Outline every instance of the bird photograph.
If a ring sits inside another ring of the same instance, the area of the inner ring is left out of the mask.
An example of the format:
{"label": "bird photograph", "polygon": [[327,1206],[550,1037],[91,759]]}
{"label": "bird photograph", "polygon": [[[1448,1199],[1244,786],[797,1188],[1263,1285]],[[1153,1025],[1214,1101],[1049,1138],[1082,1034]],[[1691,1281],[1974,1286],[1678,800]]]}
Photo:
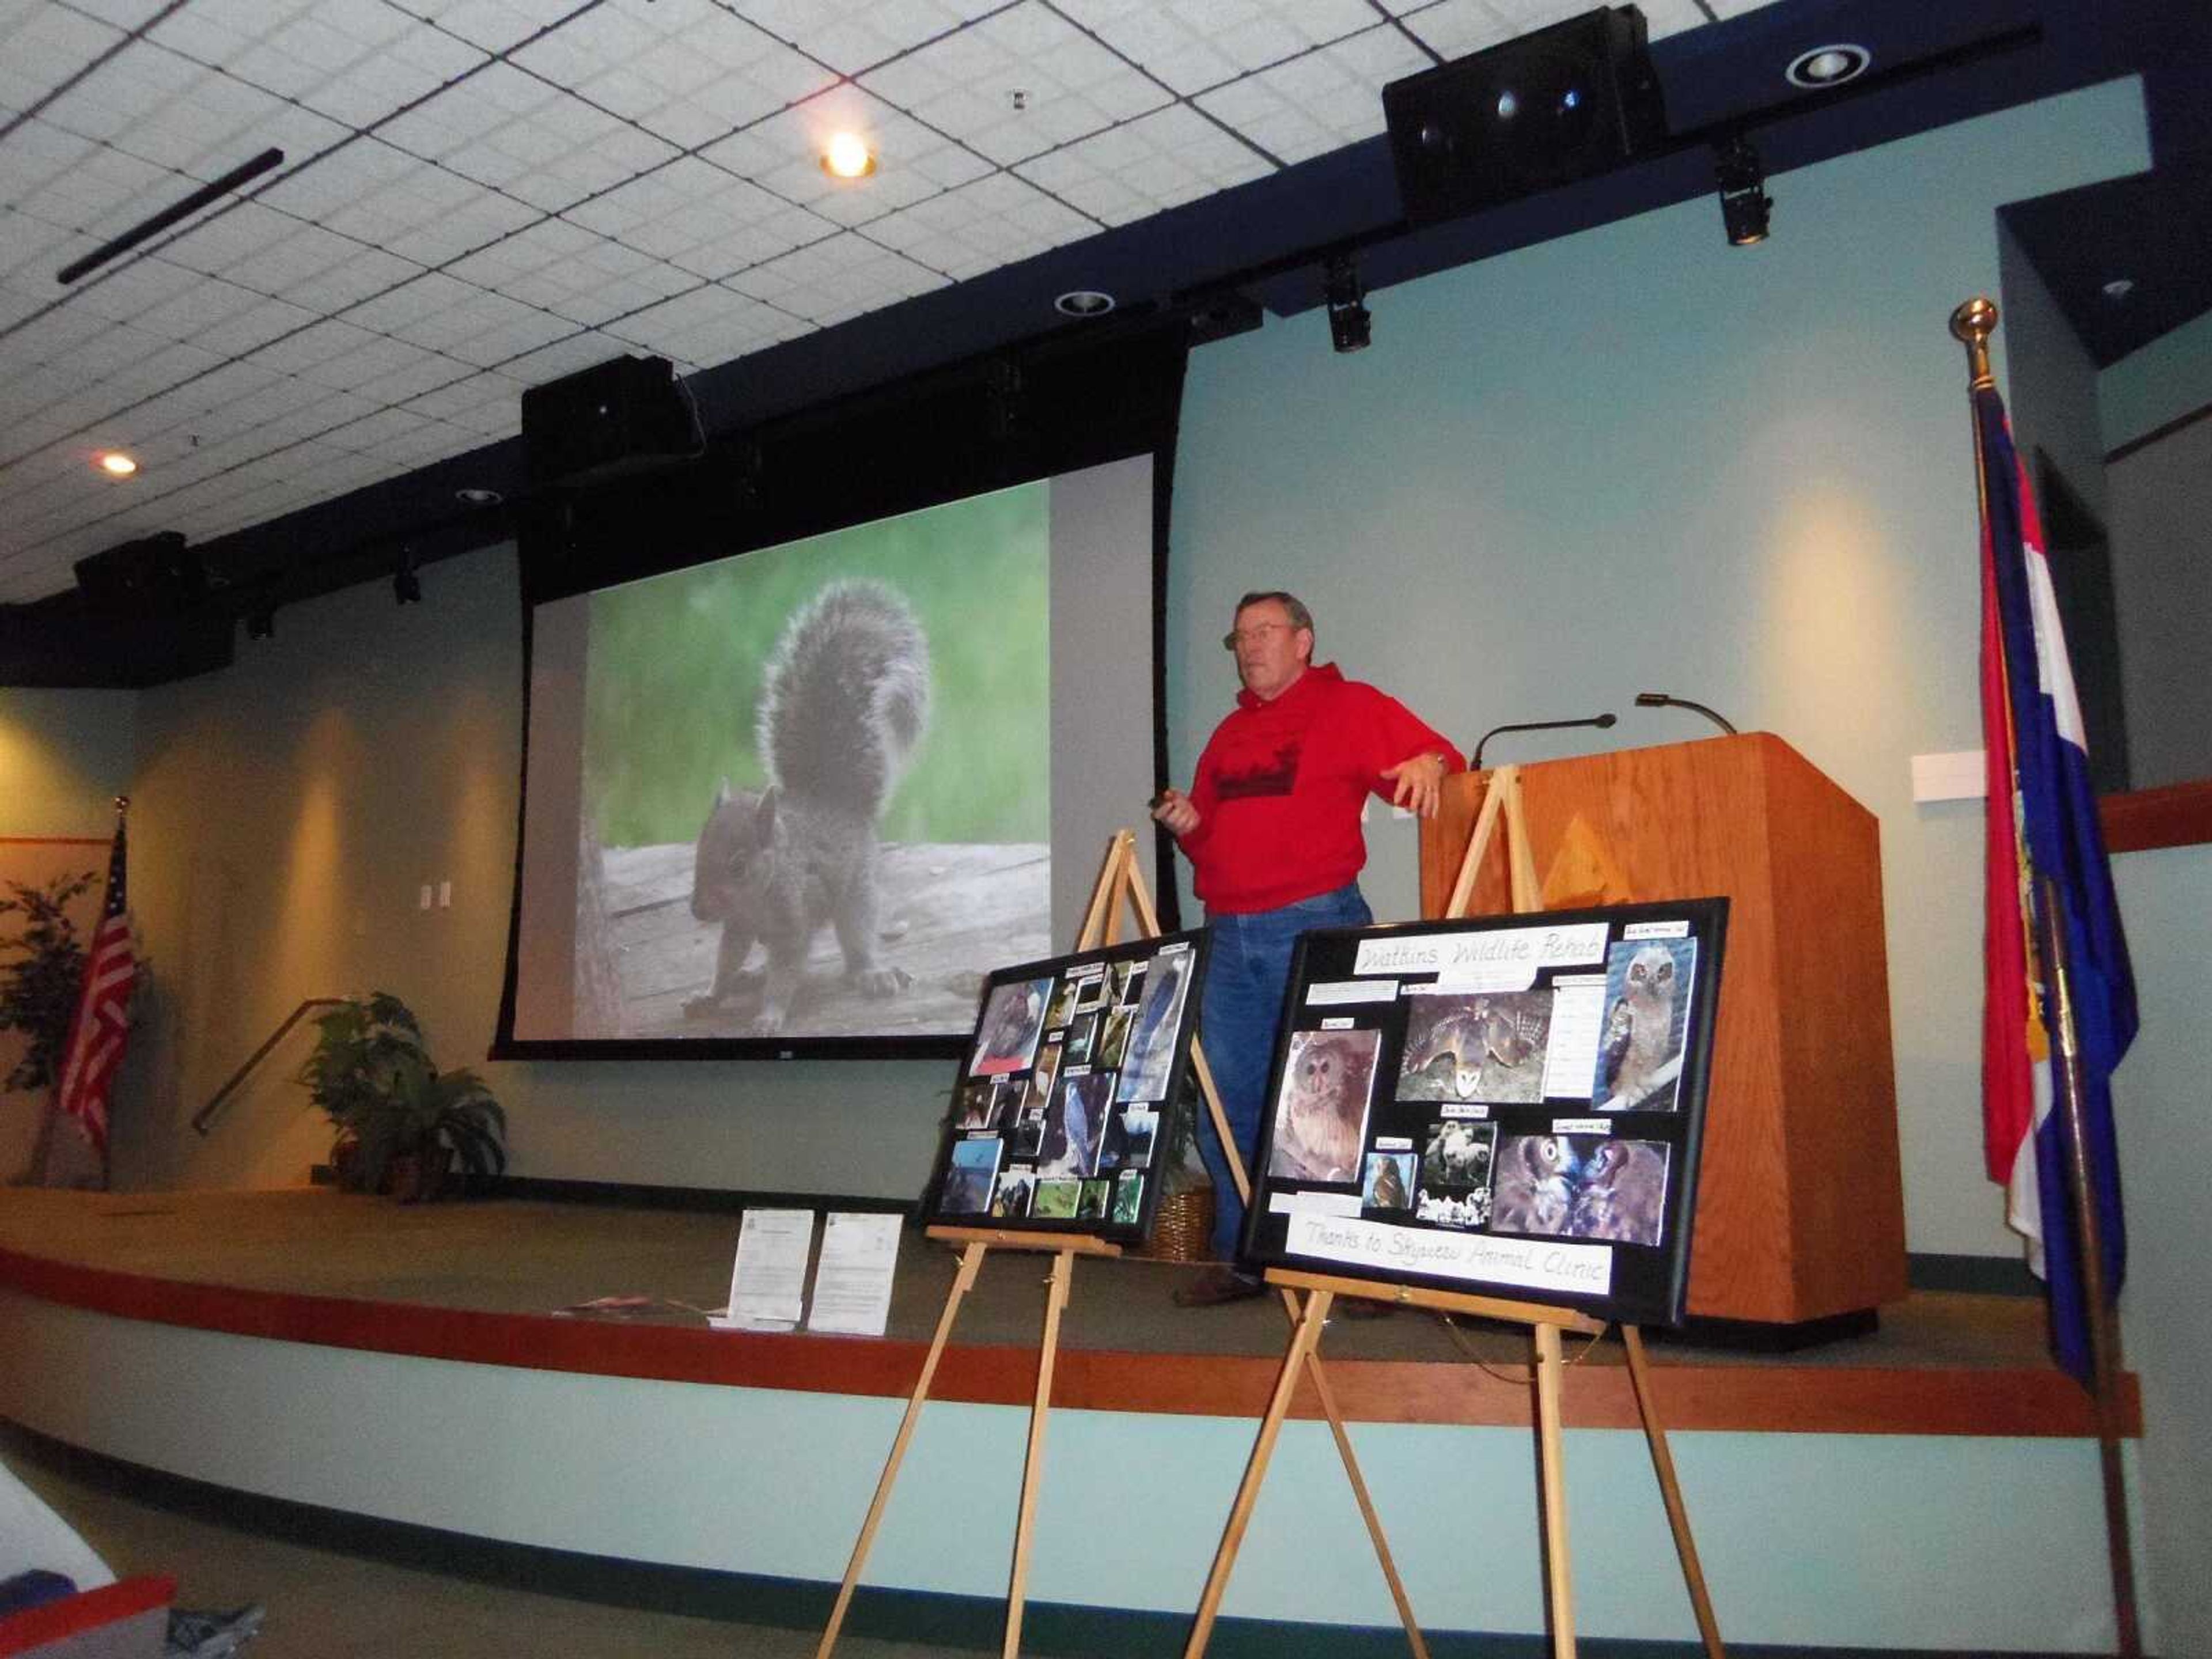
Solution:
{"label": "bird photograph", "polygon": [[1607,1005],[1593,1094],[1599,1110],[1674,1110],[1696,947],[1694,939],[1626,940],[1613,946],[1608,957]]}

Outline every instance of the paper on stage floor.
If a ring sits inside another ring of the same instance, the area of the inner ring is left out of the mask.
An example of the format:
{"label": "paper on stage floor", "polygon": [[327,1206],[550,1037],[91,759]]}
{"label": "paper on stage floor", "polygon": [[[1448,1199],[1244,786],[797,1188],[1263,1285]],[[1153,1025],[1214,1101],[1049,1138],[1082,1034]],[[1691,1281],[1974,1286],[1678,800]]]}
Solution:
{"label": "paper on stage floor", "polygon": [[800,1319],[805,1273],[812,1234],[813,1212],[801,1209],[748,1209],[742,1218],[727,1317],[714,1322],[734,1328],[791,1328]]}
{"label": "paper on stage floor", "polygon": [[827,1216],[807,1328],[814,1331],[881,1336],[886,1328],[902,1224],[898,1213],[833,1212]]}

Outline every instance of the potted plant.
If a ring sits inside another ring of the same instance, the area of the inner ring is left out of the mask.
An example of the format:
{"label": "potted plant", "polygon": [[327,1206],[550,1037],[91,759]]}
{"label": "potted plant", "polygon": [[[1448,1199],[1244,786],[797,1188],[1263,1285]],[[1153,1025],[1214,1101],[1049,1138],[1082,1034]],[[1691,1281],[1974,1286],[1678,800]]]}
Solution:
{"label": "potted plant", "polygon": [[56,1078],[82,983],[87,953],[66,912],[67,905],[94,885],[97,876],[89,871],[76,876],[56,876],[42,888],[18,882],[7,883],[9,896],[0,900],[0,916],[21,915],[21,931],[0,939],[0,950],[19,954],[0,969],[0,1031],[20,1030],[29,1038],[26,1050],[0,1087],[10,1090],[35,1090],[51,1087]]}
{"label": "potted plant", "polygon": [[440,1071],[429,1056],[417,1018],[401,1000],[387,992],[343,1000],[317,1020],[319,1040],[297,1077],[338,1132],[331,1158],[341,1187],[352,1191],[391,1191],[404,1202],[436,1196],[455,1164],[466,1177],[488,1177],[505,1170],[505,1115],[482,1079],[469,1067]]}

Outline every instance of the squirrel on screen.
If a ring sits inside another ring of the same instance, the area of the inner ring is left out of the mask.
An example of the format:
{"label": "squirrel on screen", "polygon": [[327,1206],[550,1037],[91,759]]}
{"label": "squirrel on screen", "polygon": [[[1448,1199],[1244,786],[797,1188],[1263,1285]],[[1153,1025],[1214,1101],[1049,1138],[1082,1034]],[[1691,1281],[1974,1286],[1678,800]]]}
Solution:
{"label": "squirrel on screen", "polygon": [[[698,921],[722,925],[713,988],[686,1004],[689,1017],[712,1015],[738,994],[760,987],[762,1005],[751,1024],[763,1036],[781,1031],[802,985],[811,944],[824,924],[836,932],[847,978],[869,996],[895,994],[913,983],[904,969],[879,964],[875,954],[878,922],[878,824],[902,767],[920,740],[927,719],[931,678],[928,646],[906,601],[883,583],[848,580],[828,585],[791,617],[763,673],[756,744],[769,780],[764,790],[733,792],[724,780],[697,842],[691,908]],[[747,973],[744,963],[757,939],[766,948],[766,966]]]}

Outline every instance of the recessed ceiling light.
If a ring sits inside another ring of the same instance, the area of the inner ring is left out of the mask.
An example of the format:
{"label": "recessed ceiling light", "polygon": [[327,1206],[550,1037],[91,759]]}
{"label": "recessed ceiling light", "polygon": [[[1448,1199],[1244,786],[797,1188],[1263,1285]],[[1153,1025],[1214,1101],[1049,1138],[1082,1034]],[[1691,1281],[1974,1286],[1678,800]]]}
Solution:
{"label": "recessed ceiling light", "polygon": [[1856,44],[1834,43],[1807,50],[1792,59],[1784,74],[1792,85],[1815,89],[1832,88],[1856,78],[1866,71],[1873,61],[1870,50]]}
{"label": "recessed ceiling light", "polygon": [[500,505],[504,498],[499,491],[487,488],[475,487],[466,487],[455,489],[455,498],[465,505],[472,507],[488,507]]}
{"label": "recessed ceiling light", "polygon": [[2102,283],[2101,291],[2107,299],[2117,302],[2128,297],[2136,285],[2132,278],[2118,277]]}
{"label": "recessed ceiling light", "polygon": [[98,466],[111,477],[120,478],[131,477],[139,469],[137,464],[131,457],[121,452],[109,451],[100,453],[96,459]]}
{"label": "recessed ceiling light", "polygon": [[1067,316],[1087,319],[1103,315],[1114,309],[1116,303],[1114,296],[1103,291],[1090,289],[1074,289],[1058,295],[1054,302],[1056,310]]}
{"label": "recessed ceiling light", "polygon": [[876,159],[860,136],[851,132],[839,132],[831,137],[823,155],[821,164],[825,172],[838,179],[854,179],[867,176],[876,171]]}

